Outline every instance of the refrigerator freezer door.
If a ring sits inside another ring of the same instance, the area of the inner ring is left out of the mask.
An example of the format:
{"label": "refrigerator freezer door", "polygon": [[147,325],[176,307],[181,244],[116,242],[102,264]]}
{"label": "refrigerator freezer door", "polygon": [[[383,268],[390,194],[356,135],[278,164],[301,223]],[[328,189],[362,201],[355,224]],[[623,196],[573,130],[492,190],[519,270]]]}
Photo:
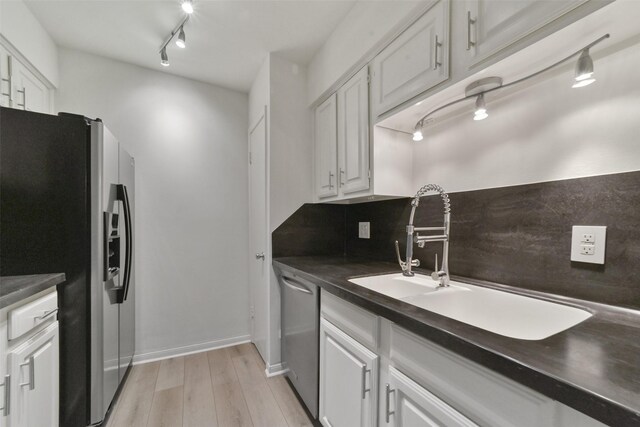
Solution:
{"label": "refrigerator freezer door", "polygon": [[120,147],[119,156],[119,180],[124,193],[124,200],[120,210],[128,210],[120,216],[121,220],[120,228],[121,232],[127,234],[126,238],[121,238],[121,258],[120,265],[128,269],[121,274],[121,281],[127,280],[127,283],[123,283],[122,300],[120,307],[119,338],[120,358],[119,377],[121,381],[133,358],[135,339],[135,279],[134,234],[135,214],[134,159],[124,150]]}
{"label": "refrigerator freezer door", "polygon": [[105,212],[122,217],[117,201],[119,146],[114,136],[99,122],[93,122],[91,126],[91,221],[92,257],[91,282],[91,423],[98,423],[102,421],[112,401],[119,383],[119,330],[119,305],[117,299],[122,274],[118,274],[106,280],[103,274],[108,248],[105,251],[104,224]]}

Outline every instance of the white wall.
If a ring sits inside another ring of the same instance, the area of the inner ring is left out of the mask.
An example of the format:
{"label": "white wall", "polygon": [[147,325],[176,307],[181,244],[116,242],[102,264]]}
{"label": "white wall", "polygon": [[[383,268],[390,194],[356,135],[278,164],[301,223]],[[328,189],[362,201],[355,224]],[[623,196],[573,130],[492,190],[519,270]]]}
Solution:
{"label": "white wall", "polygon": [[634,84],[640,64],[640,38],[622,42],[594,56],[596,83],[584,88],[572,89],[573,64],[565,66],[544,79],[499,99],[487,94],[488,119],[477,122],[473,121],[471,107],[449,119],[423,129],[424,140],[414,146],[414,185],[416,189],[421,185],[432,182],[440,184],[448,191],[452,192],[556,180],[629,171],[640,170],[640,144],[637,139],[640,132],[640,87]]}
{"label": "white wall", "polygon": [[59,82],[58,57],[58,48],[50,37],[22,0],[15,0],[11,1],[0,1],[0,34],[32,64],[49,82],[52,86],[57,87]]}
{"label": "white wall", "polygon": [[60,49],[60,84],[58,94],[58,109],[101,118],[136,160],[136,351],[138,359],[158,357],[178,351],[188,351],[248,338],[248,277],[246,269],[247,239],[247,130],[248,100],[245,94],[80,52]]}
{"label": "white wall", "polygon": [[307,95],[309,104],[314,102],[353,66],[373,49],[404,20],[414,15],[416,10],[423,6],[426,1],[385,0],[381,1],[358,1],[337,27],[314,57],[308,68],[308,82]]}

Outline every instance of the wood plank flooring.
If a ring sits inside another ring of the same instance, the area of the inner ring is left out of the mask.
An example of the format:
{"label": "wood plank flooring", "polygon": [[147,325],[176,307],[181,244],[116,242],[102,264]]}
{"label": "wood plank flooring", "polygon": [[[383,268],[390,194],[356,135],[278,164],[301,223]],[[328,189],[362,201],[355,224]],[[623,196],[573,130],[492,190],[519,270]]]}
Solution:
{"label": "wood plank flooring", "polygon": [[267,378],[264,372],[264,363],[254,345],[248,343],[236,346],[134,366],[106,427],[305,427],[313,425],[283,376]]}

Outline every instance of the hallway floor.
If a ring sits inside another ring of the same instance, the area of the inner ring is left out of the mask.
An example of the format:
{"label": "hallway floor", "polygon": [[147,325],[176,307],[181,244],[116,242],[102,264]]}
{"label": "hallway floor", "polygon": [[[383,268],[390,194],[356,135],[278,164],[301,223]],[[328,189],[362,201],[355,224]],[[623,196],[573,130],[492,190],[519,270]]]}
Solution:
{"label": "hallway floor", "polygon": [[313,425],[283,376],[267,378],[264,372],[264,364],[253,344],[248,343],[236,346],[134,366],[125,385],[106,427],[229,427],[242,426],[265,427],[296,427]]}

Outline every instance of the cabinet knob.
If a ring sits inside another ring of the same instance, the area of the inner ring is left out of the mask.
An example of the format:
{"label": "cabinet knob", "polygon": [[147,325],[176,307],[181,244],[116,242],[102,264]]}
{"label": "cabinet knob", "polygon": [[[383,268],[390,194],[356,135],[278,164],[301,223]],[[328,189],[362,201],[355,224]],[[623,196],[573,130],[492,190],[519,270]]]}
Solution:
{"label": "cabinet knob", "polygon": [[255,259],[260,259],[264,260],[265,259],[265,255],[264,252],[260,252],[262,253],[256,253],[255,257],[257,258]]}

